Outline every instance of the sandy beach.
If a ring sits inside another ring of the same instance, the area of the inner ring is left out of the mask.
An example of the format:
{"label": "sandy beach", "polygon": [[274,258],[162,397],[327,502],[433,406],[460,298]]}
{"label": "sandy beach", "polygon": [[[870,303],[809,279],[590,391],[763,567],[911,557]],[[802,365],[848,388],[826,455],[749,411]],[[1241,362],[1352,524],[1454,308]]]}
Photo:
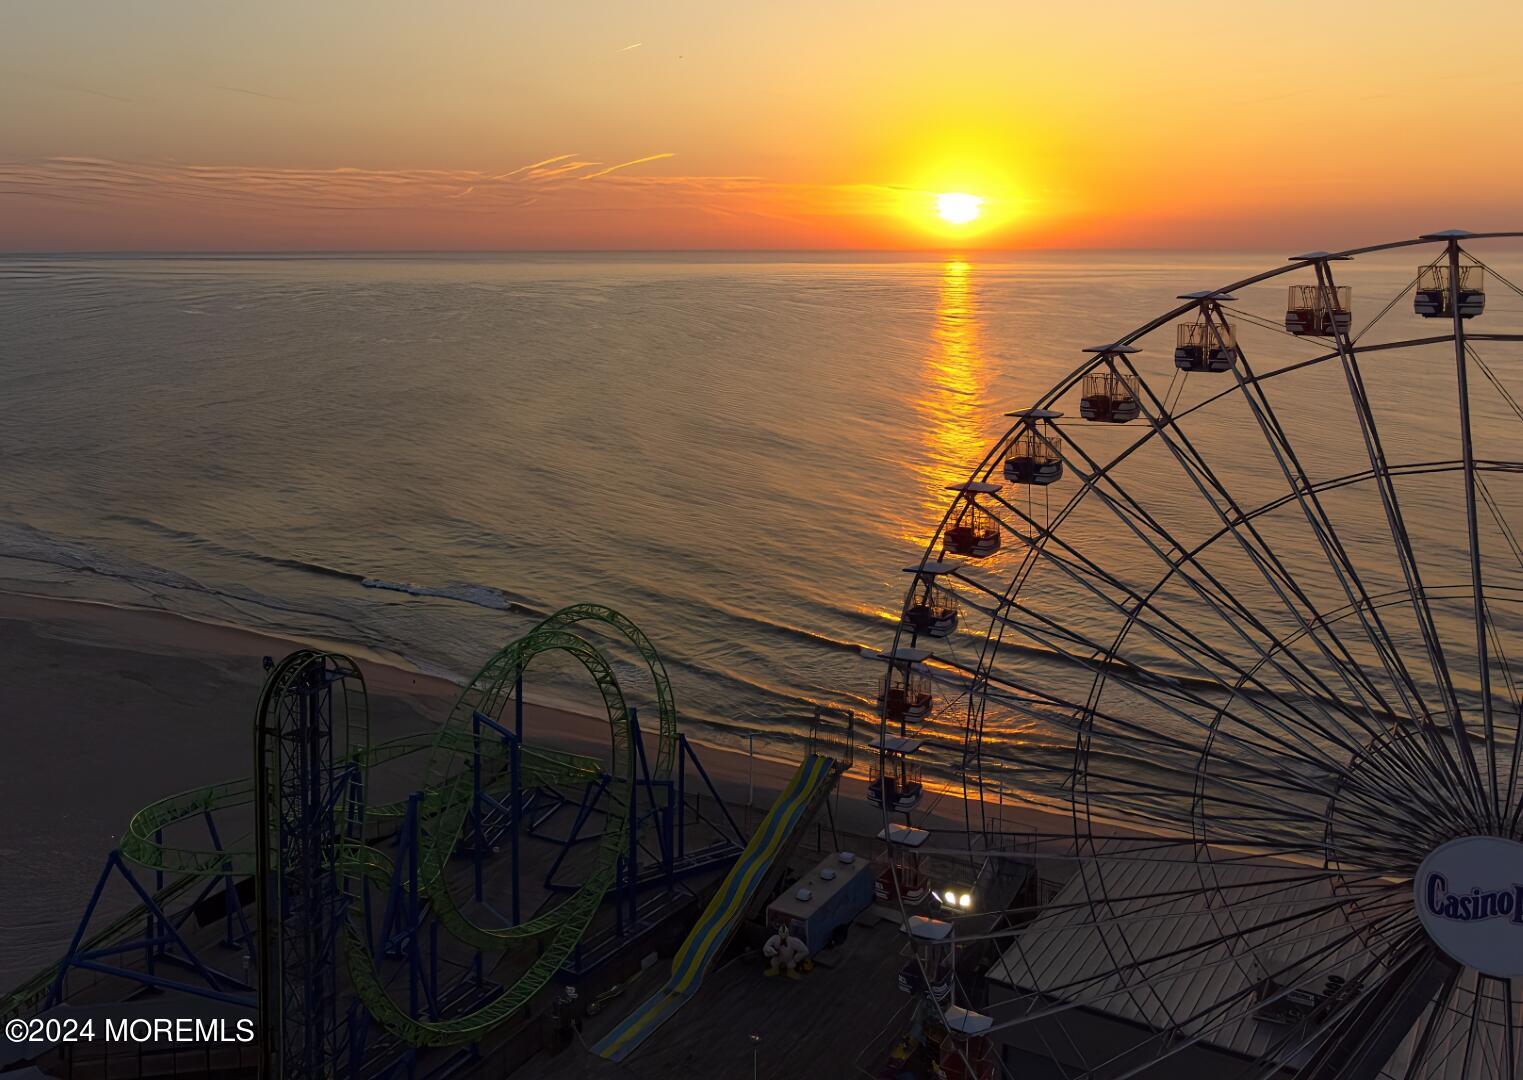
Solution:
{"label": "sandy beach", "polygon": [[[265,656],[279,657],[304,643],[345,649],[333,642],[297,642],[157,611],[0,593],[0,649],[5,657],[0,706],[6,745],[0,763],[0,890],[8,902],[0,929],[0,988],[17,982],[62,951],[102,864],[133,812],[155,799],[196,786],[249,774],[252,754],[251,727]],[[372,738],[379,740],[438,727],[461,689],[451,682],[347,650],[361,665],[370,695]],[[764,810],[797,764],[699,743],[704,765],[729,803]],[[525,721],[529,741],[600,756],[607,746],[607,721],[559,708],[531,704]],[[877,832],[880,812],[862,797],[862,776],[846,777],[835,807],[839,828],[859,836]],[[1069,818],[1006,806],[1006,829],[1067,830]],[[962,824],[962,801],[948,797],[936,803],[938,814],[951,828]]]}

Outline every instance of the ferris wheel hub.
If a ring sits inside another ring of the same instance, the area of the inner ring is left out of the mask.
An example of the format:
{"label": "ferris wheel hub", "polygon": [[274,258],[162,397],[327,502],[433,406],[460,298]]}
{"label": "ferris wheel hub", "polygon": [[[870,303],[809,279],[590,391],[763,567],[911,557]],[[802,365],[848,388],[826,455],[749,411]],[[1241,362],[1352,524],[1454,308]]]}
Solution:
{"label": "ferris wheel hub", "polygon": [[1418,917],[1429,937],[1449,957],[1484,974],[1503,978],[1523,976],[1523,843],[1496,836],[1474,835],[1451,839],[1433,850],[1424,860],[1414,877],[1414,900]]}

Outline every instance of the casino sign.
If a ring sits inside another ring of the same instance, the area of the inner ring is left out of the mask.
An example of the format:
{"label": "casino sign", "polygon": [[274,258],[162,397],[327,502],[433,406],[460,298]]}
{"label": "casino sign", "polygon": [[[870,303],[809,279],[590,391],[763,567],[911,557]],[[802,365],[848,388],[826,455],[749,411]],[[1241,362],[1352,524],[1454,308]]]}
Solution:
{"label": "casino sign", "polygon": [[1414,898],[1419,919],[1432,940],[1450,957],[1485,974],[1500,977],[1523,976],[1523,843],[1494,836],[1466,836],[1446,842],[1430,852],[1414,877]]}

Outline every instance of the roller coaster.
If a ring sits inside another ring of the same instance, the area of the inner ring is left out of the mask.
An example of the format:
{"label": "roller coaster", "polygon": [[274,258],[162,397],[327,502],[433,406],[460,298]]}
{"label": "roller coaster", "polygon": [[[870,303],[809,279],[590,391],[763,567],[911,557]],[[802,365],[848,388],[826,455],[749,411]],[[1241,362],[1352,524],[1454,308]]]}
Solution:
{"label": "roller coaster", "polygon": [[[480,1060],[482,1044],[566,971],[578,970],[599,913],[612,898],[618,935],[630,936],[653,917],[641,891],[736,859],[744,839],[715,792],[711,843],[690,853],[685,837],[687,764],[714,793],[708,774],[682,734],[666,669],[651,642],[631,621],[604,606],[578,605],[555,613],[490,658],[436,730],[372,744],[366,686],[357,663],[340,654],[303,649],[271,664],[257,706],[253,775],[163,798],[135,814],[104,868],[66,955],[0,1003],[0,1015],[29,1015],[90,994],[76,983],[111,977],[243,1008],[257,1004],[260,1075],[275,1077],[415,1075],[420,1049],[457,1048],[452,1061]],[[607,716],[610,752],[606,760],[525,745],[523,686],[529,665],[551,653],[573,659],[591,676]],[[572,629],[583,622],[619,636],[637,652],[653,683],[657,717],[652,752],[608,658]],[[573,805],[576,817],[544,882],[549,895],[528,914],[522,908],[520,844],[555,813]],[[372,769],[423,754],[422,785],[402,800],[374,799]],[[125,915],[87,934],[104,889],[113,876],[125,879],[140,903]],[[205,927],[222,923],[221,946],[245,957],[241,976],[208,959]],[[575,886],[554,880],[568,854],[590,845]],[[492,906],[503,884],[502,849],[507,848],[507,913]],[[601,830],[583,836],[594,813],[601,815]],[[204,826],[205,842],[183,836]]]}

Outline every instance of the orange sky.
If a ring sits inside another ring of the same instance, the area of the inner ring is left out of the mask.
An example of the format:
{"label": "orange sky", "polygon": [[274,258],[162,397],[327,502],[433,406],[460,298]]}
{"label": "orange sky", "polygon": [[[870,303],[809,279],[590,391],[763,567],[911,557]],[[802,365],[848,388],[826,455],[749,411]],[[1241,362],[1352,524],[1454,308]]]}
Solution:
{"label": "orange sky", "polygon": [[[1338,246],[1453,225],[1477,229],[1519,227],[1523,181],[1523,70],[1517,63],[1523,4],[1476,0],[1446,9],[1391,0],[1254,3],[828,3],[447,3],[167,3],[77,5],[11,0],[0,14],[0,250],[1234,247]],[[981,220],[955,229],[933,215],[935,193],[963,191],[984,197]]]}

